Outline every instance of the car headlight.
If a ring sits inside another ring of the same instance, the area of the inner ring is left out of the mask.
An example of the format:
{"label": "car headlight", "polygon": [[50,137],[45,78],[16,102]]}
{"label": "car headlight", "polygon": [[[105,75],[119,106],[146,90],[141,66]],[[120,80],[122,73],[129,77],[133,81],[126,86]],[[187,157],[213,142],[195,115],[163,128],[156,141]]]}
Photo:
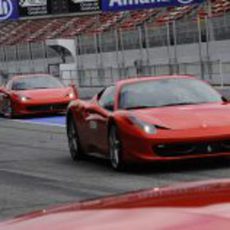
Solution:
{"label": "car headlight", "polygon": [[29,101],[27,100],[31,99],[25,96],[21,95],[20,98],[21,101],[24,102]]}
{"label": "car headlight", "polygon": [[129,120],[135,125],[139,127],[140,129],[149,134],[156,134],[157,132],[157,128],[153,125],[139,119],[133,116],[129,116]]}
{"label": "car headlight", "polygon": [[72,92],[69,93],[65,96],[68,97],[71,99],[75,98],[74,97],[74,93]]}

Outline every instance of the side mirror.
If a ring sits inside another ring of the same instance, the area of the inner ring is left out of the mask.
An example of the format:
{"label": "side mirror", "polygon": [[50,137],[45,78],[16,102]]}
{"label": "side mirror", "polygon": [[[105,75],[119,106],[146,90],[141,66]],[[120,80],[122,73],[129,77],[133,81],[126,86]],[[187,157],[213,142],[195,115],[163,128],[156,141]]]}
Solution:
{"label": "side mirror", "polygon": [[114,110],[114,105],[111,101],[111,103],[109,103],[103,107],[107,110],[112,111]]}
{"label": "side mirror", "polygon": [[224,96],[223,96],[220,98],[224,101],[222,102],[229,102],[228,98]]}
{"label": "side mirror", "polygon": [[69,85],[69,88],[70,86],[73,90],[74,94],[75,94],[77,99],[79,98],[79,93],[76,86],[72,81]]}

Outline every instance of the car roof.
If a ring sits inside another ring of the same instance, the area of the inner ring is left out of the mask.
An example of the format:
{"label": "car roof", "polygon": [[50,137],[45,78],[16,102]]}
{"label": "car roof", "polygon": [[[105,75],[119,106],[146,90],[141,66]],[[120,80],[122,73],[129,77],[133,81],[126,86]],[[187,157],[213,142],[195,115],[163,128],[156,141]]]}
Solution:
{"label": "car roof", "polygon": [[128,77],[128,79],[124,79],[117,82],[118,85],[121,86],[126,84],[130,84],[138,82],[153,80],[170,79],[195,79],[195,76],[189,75],[162,75],[158,76],[148,76]]}
{"label": "car roof", "polygon": [[53,76],[49,74],[39,73],[41,74],[37,73],[34,73],[36,74],[28,74],[20,75],[16,75],[10,78],[12,79],[9,80],[15,80],[27,78],[33,78],[41,76],[48,77]]}

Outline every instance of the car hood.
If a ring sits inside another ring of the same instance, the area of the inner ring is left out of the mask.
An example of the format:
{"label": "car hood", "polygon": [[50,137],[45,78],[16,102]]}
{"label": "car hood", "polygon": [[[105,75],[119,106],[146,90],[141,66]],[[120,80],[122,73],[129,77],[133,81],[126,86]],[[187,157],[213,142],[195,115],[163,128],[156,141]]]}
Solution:
{"label": "car hood", "polygon": [[146,229],[153,229],[157,230],[161,229],[173,230],[175,229],[180,230],[184,229],[189,230],[203,230],[230,229],[230,199],[229,195],[230,189],[230,179],[222,180],[204,181],[189,183],[179,184],[171,187],[155,188],[127,194],[73,204],[46,210],[31,213],[0,224],[0,230],[48,230],[52,229],[59,230],[73,230],[77,229],[82,230],[106,230],[125,229],[129,228],[134,230],[143,228]]}
{"label": "car hood", "polygon": [[131,114],[147,122],[164,127],[177,130],[185,129],[200,128],[230,126],[230,104],[226,103],[210,103],[206,104],[193,105],[179,106],[174,106],[158,108],[144,109],[132,110]]}
{"label": "car hood", "polygon": [[[51,214],[46,216],[20,221],[11,222],[7,223],[0,228],[2,230],[46,230],[54,229],[59,230],[73,230],[77,229],[82,230],[82,229],[87,230],[93,229],[94,230],[106,230],[129,229],[138,230],[144,227],[144,229],[156,229],[154,230],[162,229],[173,230],[175,229],[180,230],[184,229],[189,230],[214,230],[219,229],[226,230],[230,228],[230,219],[229,215],[230,209],[230,204],[216,208],[220,211],[217,214],[209,209],[213,209],[214,207],[210,207],[205,209],[165,208],[155,208],[125,209],[101,210],[72,212]],[[228,216],[224,215],[228,212]]]}
{"label": "car hood", "polygon": [[43,99],[62,98],[67,96],[68,94],[69,93],[73,91],[71,87],[67,87],[65,88],[47,89],[42,89],[30,90],[26,90],[14,92],[18,95],[25,96],[31,99]]}

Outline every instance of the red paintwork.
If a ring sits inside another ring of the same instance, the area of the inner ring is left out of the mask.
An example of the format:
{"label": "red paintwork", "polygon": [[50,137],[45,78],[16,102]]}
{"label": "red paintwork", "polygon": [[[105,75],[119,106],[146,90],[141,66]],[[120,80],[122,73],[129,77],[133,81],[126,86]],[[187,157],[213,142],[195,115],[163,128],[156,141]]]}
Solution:
{"label": "red paintwork", "polygon": [[[110,121],[114,121],[118,127],[119,135],[121,139],[123,151],[123,157],[125,161],[134,162],[140,162],[163,161],[184,159],[201,158],[218,157],[229,156],[230,152],[224,152],[187,155],[173,156],[158,156],[153,149],[153,145],[160,144],[191,142],[200,142],[220,140],[230,140],[230,104],[225,102],[215,103],[209,103],[196,105],[176,106],[157,108],[131,110],[127,111],[118,109],[119,93],[122,87],[126,84],[130,84],[134,82],[143,81],[156,80],[164,78],[191,78],[191,76],[162,76],[160,77],[151,77],[131,79],[119,81],[116,85],[115,104],[114,111],[110,112],[100,107],[97,101],[97,95],[90,101],[75,100],[69,107],[69,112],[72,113],[79,132],[82,148],[87,152],[98,152],[104,156],[108,157],[108,128]],[[126,117],[130,115],[133,115],[143,121],[166,128],[158,130],[157,134],[152,135],[144,132],[130,122]],[[90,122],[97,121],[97,129],[90,129]],[[202,127],[204,122],[207,127]]]}
{"label": "red paintwork", "polygon": [[[65,109],[53,109],[51,110],[49,109],[41,111],[32,111],[27,108],[30,106],[44,106],[52,104],[53,105],[64,104],[68,105],[70,101],[78,98],[78,95],[76,94],[77,90],[72,86],[68,87],[53,89],[46,89],[26,90],[22,90],[18,91],[7,89],[7,87],[1,87],[0,89],[0,93],[2,93],[4,97],[0,98],[0,113],[1,111],[1,107],[3,103],[3,101],[8,99],[9,98],[10,98],[14,112],[14,115],[18,116],[19,115],[28,115],[48,113],[64,112],[67,110]],[[41,74],[29,74],[31,75],[16,76],[12,78],[11,79],[7,84],[7,85],[11,85],[13,81],[25,77],[36,77],[37,75],[41,76],[42,75],[48,77],[51,75]],[[31,99],[27,100],[29,101],[22,101],[20,100],[20,96],[25,96]],[[70,92],[74,94],[74,98],[71,98],[71,99],[67,96]]]}
{"label": "red paintwork", "polygon": [[101,199],[78,203],[36,212],[16,218],[12,220],[4,222],[0,225],[0,230],[48,230],[52,229],[61,230],[67,230],[82,229],[86,230],[93,229],[99,230],[122,229],[133,229],[138,230],[142,228],[152,230],[166,229],[169,230],[179,229],[194,230],[215,230],[217,229],[226,230],[230,229],[230,180],[213,181],[186,183],[171,187],[159,188],[155,188],[138,192],[131,193],[120,196],[109,197]]}

